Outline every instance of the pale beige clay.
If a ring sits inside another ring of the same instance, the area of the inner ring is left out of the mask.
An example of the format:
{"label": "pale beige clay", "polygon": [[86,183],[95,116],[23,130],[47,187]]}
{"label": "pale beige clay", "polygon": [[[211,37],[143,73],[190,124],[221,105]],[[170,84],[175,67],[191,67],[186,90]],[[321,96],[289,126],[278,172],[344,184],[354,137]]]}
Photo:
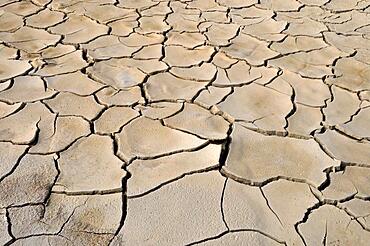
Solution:
{"label": "pale beige clay", "polygon": [[0,5],[0,245],[36,245],[143,246],[212,245],[368,246],[370,238],[370,0],[94,0],[1,0]]}

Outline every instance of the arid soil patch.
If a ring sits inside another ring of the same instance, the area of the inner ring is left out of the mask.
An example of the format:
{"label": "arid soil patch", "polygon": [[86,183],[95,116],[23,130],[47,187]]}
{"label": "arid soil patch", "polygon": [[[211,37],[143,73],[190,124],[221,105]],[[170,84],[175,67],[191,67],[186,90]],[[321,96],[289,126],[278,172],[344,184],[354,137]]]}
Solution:
{"label": "arid soil patch", "polygon": [[354,246],[370,245],[370,0],[68,0],[0,0],[0,245],[126,245],[130,246],[225,245],[326,245]]}

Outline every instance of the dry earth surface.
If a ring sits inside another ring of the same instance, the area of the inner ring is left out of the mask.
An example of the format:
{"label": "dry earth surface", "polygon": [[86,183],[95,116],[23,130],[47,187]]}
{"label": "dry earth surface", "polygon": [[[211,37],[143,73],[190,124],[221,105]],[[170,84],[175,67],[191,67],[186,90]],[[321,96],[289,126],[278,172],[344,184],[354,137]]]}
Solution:
{"label": "dry earth surface", "polygon": [[370,245],[370,0],[83,0],[0,0],[0,245],[295,245]]}

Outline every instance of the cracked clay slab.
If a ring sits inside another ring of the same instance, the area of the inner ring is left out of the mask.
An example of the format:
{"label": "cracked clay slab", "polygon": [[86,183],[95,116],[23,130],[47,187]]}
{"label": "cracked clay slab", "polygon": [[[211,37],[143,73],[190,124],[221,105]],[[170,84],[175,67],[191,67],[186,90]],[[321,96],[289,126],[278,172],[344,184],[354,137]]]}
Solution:
{"label": "cracked clay slab", "polygon": [[[193,149],[206,143],[206,141],[196,137],[196,136],[189,134],[164,126],[158,121],[143,117],[140,117],[124,127],[120,133],[116,135],[118,143],[118,155],[122,157],[125,160],[129,160],[135,157],[151,157],[163,155],[173,152],[178,152],[189,149]],[[161,135],[165,135],[167,138],[161,138]]]}
{"label": "cracked clay slab", "polygon": [[267,136],[247,129],[237,124],[232,133],[233,140],[230,146],[230,152],[224,168],[223,166],[224,171],[246,182],[259,183],[278,177],[288,177],[306,181],[318,186],[325,181],[326,177],[324,170],[329,167],[338,166],[338,162],[332,159],[322,151],[319,145],[313,139],[307,140],[274,136]]}
{"label": "cracked clay slab", "polygon": [[[122,161],[114,155],[112,139],[107,136],[90,135],[77,141],[66,151],[60,157],[59,161],[60,175],[52,191],[61,192],[69,192],[73,193],[84,192],[95,192],[111,190],[121,190],[121,182],[126,173],[125,171],[121,169]],[[99,156],[93,156],[89,154],[96,151],[100,152]],[[80,179],[80,175],[84,176],[86,178]],[[83,165],[77,165],[77,163],[81,163]]]}
{"label": "cracked clay slab", "polygon": [[343,245],[368,246],[370,238],[370,219],[370,0],[68,0],[0,0],[0,245],[39,245],[138,246],[217,245],[281,245],[290,246]]}
{"label": "cracked clay slab", "polygon": [[[123,229],[113,241],[112,245],[140,244],[183,245],[211,236],[216,235],[225,230],[219,205],[221,197],[222,189],[225,180],[220,174],[215,171],[210,172],[195,174],[168,185],[146,196],[128,200],[128,215]],[[165,212],[161,209],[162,207],[175,208]],[[184,225],[188,230],[181,231]]]}

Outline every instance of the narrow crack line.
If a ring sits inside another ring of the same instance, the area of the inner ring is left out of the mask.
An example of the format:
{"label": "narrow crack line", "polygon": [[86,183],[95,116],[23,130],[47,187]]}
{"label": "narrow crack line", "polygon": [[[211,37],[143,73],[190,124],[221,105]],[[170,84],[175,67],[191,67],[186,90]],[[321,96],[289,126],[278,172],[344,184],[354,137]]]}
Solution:
{"label": "narrow crack line", "polygon": [[2,176],[0,178],[0,185],[2,181],[14,173],[20,164],[23,158],[27,155],[29,150],[30,150],[31,146],[28,146],[25,150],[17,159],[13,166],[8,173],[6,173]]}
{"label": "narrow crack line", "polygon": [[165,120],[170,118],[184,111],[185,107],[185,103],[184,102],[180,103],[182,102],[178,103],[182,105],[181,106],[180,109],[169,115],[165,117],[163,117],[159,120]]}
{"label": "narrow crack line", "polygon": [[11,238],[11,240],[7,243],[4,245],[9,245],[14,242],[16,238],[15,237],[13,234],[12,229],[12,224],[10,216],[8,209],[7,210],[6,208],[5,213],[7,224],[7,230],[8,234]]}
{"label": "narrow crack line", "polygon": [[368,143],[361,141],[365,138],[359,138],[351,135],[347,133],[341,129],[340,129],[336,126],[332,127],[329,128],[332,130],[333,130],[341,135],[346,137],[352,140],[356,141],[360,143],[366,144]]}
{"label": "narrow crack line", "polygon": [[[76,138],[66,146],[65,147],[54,152],[47,151],[45,152],[37,152],[31,151],[27,154],[34,155],[45,155],[58,154],[68,150],[70,148],[78,141],[81,139],[86,138],[94,134],[90,132],[87,134]],[[33,146],[32,144],[31,148]]]}
{"label": "narrow crack line", "polygon": [[290,112],[285,116],[285,123],[286,123],[284,127],[284,129],[287,133],[288,132],[289,122],[289,118],[294,115],[297,110],[296,101],[295,103],[296,93],[294,88],[291,84],[290,86],[292,90],[292,93],[291,98],[292,108]]}
{"label": "narrow crack line", "polygon": [[336,158],[325,146],[316,136],[316,134],[315,134],[313,139],[317,142],[321,150],[328,156],[332,159],[334,160],[338,160]]}
{"label": "narrow crack line", "polygon": [[228,233],[230,232],[228,231],[224,231],[219,234],[212,237],[210,237],[197,241],[186,244],[184,245],[189,246],[190,246],[199,244],[214,240],[218,239],[227,234]]}
{"label": "narrow crack line", "polygon": [[225,95],[216,105],[218,105],[226,101],[229,96],[230,96],[235,92],[234,87],[229,88],[231,89],[230,92]]}
{"label": "narrow crack line", "polygon": [[[136,156],[125,162],[128,167],[133,161],[138,160],[152,160],[167,156],[168,156],[180,153],[193,152],[202,149],[210,144],[212,144],[212,141],[206,141],[202,144],[200,144],[200,145],[193,148],[176,150],[168,152],[150,156]],[[121,158],[120,158],[121,160],[123,159]]]}
{"label": "narrow crack line", "polygon": [[336,200],[330,199],[323,199],[322,201],[326,204],[331,204],[338,205],[340,203],[344,203],[352,200],[356,198],[356,196],[358,193],[357,188],[354,194],[352,194],[348,195],[348,196],[341,199]]}
{"label": "narrow crack line", "polygon": [[322,242],[323,246],[326,246],[327,244],[328,229],[328,225],[326,220],[325,223],[325,232]]}
{"label": "narrow crack line", "polygon": [[64,222],[63,223],[58,231],[54,233],[45,233],[47,232],[42,233],[38,233],[24,236],[18,237],[12,242],[12,244],[19,240],[23,239],[34,238],[32,237],[49,236],[59,236],[63,237],[63,236],[59,234],[61,234],[65,227],[69,222],[72,218],[76,210],[81,207],[86,205],[87,199],[86,199],[84,203],[84,204],[79,205],[73,209],[70,215],[68,216],[66,221]]}
{"label": "narrow crack line", "polygon": [[190,101],[194,103],[194,102],[200,95],[204,90],[208,90],[208,87],[211,86],[212,86],[213,82],[217,79],[218,71],[216,71],[215,75],[210,79],[212,80],[206,81],[201,81],[207,83],[204,87],[195,94]]}
{"label": "narrow crack line", "polygon": [[[119,225],[113,236],[107,245],[111,245],[116,236],[117,236],[124,226],[127,215],[128,205],[128,198],[127,194],[128,186],[128,181],[131,177],[132,175],[128,169],[127,170],[127,165],[122,165],[122,169],[126,172],[126,174],[122,179],[122,190],[121,188],[122,196],[122,213]],[[115,156],[121,160],[121,159],[118,154],[118,144],[116,139],[113,135],[111,137],[113,144],[113,152]]]}
{"label": "narrow crack line", "polygon": [[270,235],[267,233],[257,229],[234,229],[229,231],[232,233],[241,232],[255,232],[263,235],[271,239],[280,244],[287,245],[285,241],[280,240],[277,238],[271,235]]}
{"label": "narrow crack line", "polygon": [[[101,117],[109,108],[108,106],[104,106],[104,107],[100,109],[98,113],[94,116],[95,117],[87,121],[89,123],[90,131],[91,133],[95,134],[96,132],[95,125],[96,121],[100,119]],[[95,99],[95,94],[94,97]]]}
{"label": "narrow crack line", "polygon": [[83,233],[97,235],[107,235],[114,236],[114,233],[108,232],[97,232],[91,231],[81,230],[69,229],[69,231],[80,233]]}
{"label": "narrow crack line", "polygon": [[224,200],[226,189],[228,178],[225,178],[224,186],[223,186],[220,202],[220,206],[222,218],[224,224],[227,229],[228,233],[230,230],[230,229],[227,223],[225,215],[224,206]]}
{"label": "narrow crack line", "polygon": [[304,245],[307,246],[307,241],[306,243],[305,239],[302,234],[299,230],[299,225],[303,224],[307,222],[309,217],[312,212],[313,211],[319,209],[322,205],[326,204],[324,202],[320,201],[319,202],[308,208],[303,216],[301,220],[296,223],[295,224],[294,226],[295,230],[301,239]]}
{"label": "narrow crack line", "polygon": [[[118,188],[116,188],[104,190],[100,190],[82,191],[53,191],[50,193],[58,194],[62,194],[68,196],[81,196],[102,195],[108,195],[113,194],[122,193],[123,189],[120,187]],[[57,183],[56,185],[58,185]]]}
{"label": "narrow crack line", "polygon": [[58,162],[59,156],[60,155],[56,154],[57,156],[53,158],[54,163],[55,167],[56,171],[57,169],[57,174],[54,179],[48,191],[47,195],[46,195],[43,203],[46,204],[47,204],[51,196],[53,187],[55,186],[58,180],[61,173],[61,170],[60,170]]}
{"label": "narrow crack line", "polygon": [[0,117],[0,120],[7,118],[18,113],[22,110],[24,109],[27,104],[28,103],[24,103],[22,102],[18,108],[12,112],[8,114],[3,116],[4,117]]}
{"label": "narrow crack line", "polygon": [[285,180],[293,182],[306,184],[310,186],[316,187],[316,185],[310,181],[308,180],[290,177],[284,176],[276,176],[268,178],[262,181],[253,181],[237,175],[233,174],[229,172],[225,168],[221,168],[220,171],[221,175],[227,178],[229,178],[241,184],[258,187],[263,187],[267,185],[272,182],[274,182],[280,180]]}
{"label": "narrow crack line", "polygon": [[130,124],[137,119],[141,117],[142,117],[142,115],[140,111],[139,110],[139,115],[138,115],[131,119],[127,122],[124,124],[120,126],[119,130],[118,130],[115,132],[107,134],[100,133],[98,132],[94,134],[101,135],[99,134],[106,135],[112,135],[114,136],[119,133],[122,132],[123,128],[124,130],[124,127]]}
{"label": "narrow crack line", "polygon": [[[312,137],[308,137],[304,135],[296,134],[292,134],[288,132],[284,131],[272,130],[266,130],[256,127],[250,127],[245,125],[239,124],[242,127],[249,130],[262,134],[266,136],[272,136],[288,138],[299,139],[304,139],[306,140],[314,138]],[[240,122],[253,123],[255,122],[253,121],[251,122],[247,121],[239,120],[235,120],[236,123]],[[264,117],[260,118],[263,119]],[[255,119],[258,120],[260,119]]]}
{"label": "narrow crack line", "polygon": [[213,141],[222,140],[224,139],[212,139],[205,137],[207,136],[202,136],[189,130],[183,129],[167,124],[166,125],[166,121],[162,119],[159,120],[163,126],[169,128],[173,130],[182,132],[193,136],[198,138],[202,140],[209,141]]}
{"label": "narrow crack line", "polygon": [[[9,82],[9,85],[5,88],[1,89],[1,90],[0,92],[3,93],[13,88],[14,86],[14,78],[10,78],[10,79],[0,83],[1,86],[2,83],[6,84],[4,83]],[[9,104],[9,103],[4,101],[5,103]]]}
{"label": "narrow crack line", "polygon": [[284,225],[281,220],[277,213],[273,210],[268,200],[268,199],[263,191],[262,187],[259,187],[259,189],[265,201],[267,206],[269,209],[275,216],[279,222],[282,227],[284,227]]}
{"label": "narrow crack line", "polygon": [[[348,209],[345,207],[341,207],[343,206],[338,205],[338,203],[328,203],[328,204],[333,206],[345,212],[350,218],[351,219],[349,223],[352,223],[350,222],[355,221],[364,231],[369,232],[370,232],[370,228],[368,228],[368,227],[365,223],[360,220],[363,217],[359,217],[354,214]],[[349,227],[349,224],[348,225]]]}
{"label": "narrow crack line", "polygon": [[140,198],[144,196],[152,193],[156,191],[165,186],[169,185],[174,182],[176,182],[188,176],[190,176],[194,174],[198,174],[205,173],[212,171],[218,170],[219,164],[215,164],[203,169],[195,170],[181,174],[181,175],[174,178],[166,181],[150,189],[149,190],[136,195],[127,196],[128,199],[133,199]]}
{"label": "narrow crack line", "polygon": [[149,94],[146,89],[145,86],[146,83],[150,77],[150,75],[146,75],[143,81],[143,82],[138,85],[140,89],[141,95],[141,96],[144,100],[144,106],[148,104],[150,100],[149,98],[150,98]]}
{"label": "narrow crack line", "polygon": [[[276,74],[276,75],[273,76],[270,80],[263,84],[263,86],[268,87],[270,89],[272,89],[277,92],[281,93],[281,92],[273,88],[268,86],[269,85],[272,83],[281,76],[283,75],[283,68],[282,70],[279,66],[277,69],[278,70]],[[293,100],[292,102],[294,102]]]}
{"label": "narrow crack line", "polygon": [[186,244],[186,246],[196,245],[212,241],[219,239],[228,234],[238,233],[247,232],[251,232],[258,233],[276,242],[277,243],[284,245],[287,245],[286,242],[280,240],[268,234],[267,233],[257,229],[231,229],[233,230],[225,231],[224,231],[214,236],[203,239],[190,243]]}

